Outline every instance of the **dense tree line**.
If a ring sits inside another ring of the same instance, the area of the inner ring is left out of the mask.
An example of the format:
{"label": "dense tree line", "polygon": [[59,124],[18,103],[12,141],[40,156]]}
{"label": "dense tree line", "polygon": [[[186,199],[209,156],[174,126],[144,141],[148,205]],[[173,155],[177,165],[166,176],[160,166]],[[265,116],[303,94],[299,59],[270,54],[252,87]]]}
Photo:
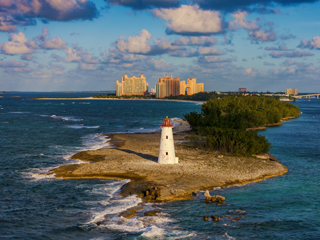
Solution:
{"label": "dense tree line", "polygon": [[221,95],[220,95],[215,92],[200,92],[192,95],[188,95],[170,96],[165,98],[170,99],[177,99],[184,100],[201,101],[206,101],[210,99],[213,99],[221,97]]}
{"label": "dense tree line", "polygon": [[269,152],[271,145],[264,137],[252,131],[247,131],[248,128],[252,128],[264,126],[271,124],[276,124],[280,122],[282,118],[293,117],[297,117],[300,112],[298,107],[286,102],[281,102],[273,97],[264,97],[249,96],[245,97],[226,97],[222,99],[218,99],[210,100],[206,103],[202,105],[201,113],[193,112],[183,115],[189,123],[196,134],[192,139],[195,144],[199,147],[235,154],[248,155]]}

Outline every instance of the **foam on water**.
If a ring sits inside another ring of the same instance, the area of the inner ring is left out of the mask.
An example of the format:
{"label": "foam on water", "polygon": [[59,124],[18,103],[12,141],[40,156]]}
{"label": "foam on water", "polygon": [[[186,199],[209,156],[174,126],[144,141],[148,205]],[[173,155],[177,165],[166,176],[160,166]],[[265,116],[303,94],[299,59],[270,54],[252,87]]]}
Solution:
{"label": "foam on water", "polygon": [[101,127],[99,126],[84,126],[83,124],[81,125],[69,125],[65,126],[68,128],[77,129],[84,129],[82,128],[93,129]]}
{"label": "foam on water", "polygon": [[42,114],[39,116],[44,117],[48,117],[59,120],[68,121],[78,122],[79,121],[83,121],[83,119],[78,119],[71,116],[64,116],[48,115]]}
{"label": "foam on water", "polygon": [[46,174],[51,170],[55,168],[56,167],[48,167],[46,168],[35,168],[27,169],[26,172],[21,172],[23,178],[29,179],[32,181],[45,181],[57,179],[55,178],[55,174]]}
{"label": "foam on water", "polygon": [[[109,203],[106,207],[106,200],[101,200],[102,204],[95,208],[92,208],[90,212],[91,217],[90,218],[86,223],[87,224],[91,224],[104,220],[106,215],[111,216],[112,216],[110,220],[113,222],[111,219],[118,219],[119,221],[119,217],[117,217],[113,216],[119,214],[122,212],[128,209],[136,206],[143,201],[135,195],[132,195],[126,198],[111,198],[109,199]],[[114,192],[117,192],[126,182],[125,180],[121,185],[115,186],[113,189]]]}
{"label": "foam on water", "polygon": [[91,150],[95,150],[103,148],[108,148],[110,147],[110,143],[107,141],[112,140],[106,136],[99,133],[94,133],[96,134],[90,134],[83,137],[82,138],[82,146],[80,147],[81,151]]}
{"label": "foam on water", "polygon": [[22,112],[16,111],[18,112],[9,112],[7,113],[18,114],[22,114],[29,113],[31,112]]}

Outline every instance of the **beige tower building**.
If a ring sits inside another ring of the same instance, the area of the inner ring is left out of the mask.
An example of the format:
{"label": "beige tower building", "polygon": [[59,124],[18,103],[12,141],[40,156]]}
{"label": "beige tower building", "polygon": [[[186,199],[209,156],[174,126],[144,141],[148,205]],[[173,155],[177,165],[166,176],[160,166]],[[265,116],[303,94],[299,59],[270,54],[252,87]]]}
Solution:
{"label": "beige tower building", "polygon": [[180,95],[185,95],[185,90],[187,87],[187,95],[192,95],[200,92],[204,92],[204,83],[198,83],[196,82],[196,78],[188,78],[187,83],[186,85],[185,81],[183,81],[180,82]]}
{"label": "beige tower building", "polygon": [[290,89],[286,89],[285,93],[289,95],[298,95],[298,89],[297,88],[293,89],[289,88]]}
{"label": "beige tower building", "polygon": [[116,82],[116,96],[133,95],[143,95],[147,93],[148,91],[148,83],[146,82],[146,78],[144,77],[142,73],[141,74],[139,78],[133,76],[130,78],[129,78],[126,73],[123,78],[122,76],[122,81],[120,84],[118,80]]}
{"label": "beige tower building", "polygon": [[176,96],[180,95],[180,79],[178,78],[173,78],[171,74],[168,77],[167,74],[163,77],[165,78],[159,78],[158,82],[156,85],[156,98],[162,98],[170,96]]}

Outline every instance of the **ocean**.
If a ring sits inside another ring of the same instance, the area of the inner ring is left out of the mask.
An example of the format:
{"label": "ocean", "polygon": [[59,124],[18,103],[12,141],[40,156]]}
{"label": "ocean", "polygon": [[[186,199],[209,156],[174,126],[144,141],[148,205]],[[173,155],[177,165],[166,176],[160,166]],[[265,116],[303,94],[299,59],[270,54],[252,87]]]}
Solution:
{"label": "ocean", "polygon": [[[218,188],[210,191],[211,195],[219,194],[226,197],[225,204],[219,205],[206,203],[201,196],[191,200],[156,204],[148,204],[134,217],[121,224],[120,212],[139,204],[141,200],[134,195],[126,198],[120,198],[117,194],[119,190],[128,180],[116,180],[94,179],[72,180],[57,179],[53,176],[43,174],[58,166],[77,163],[85,163],[79,160],[71,160],[71,155],[84,150],[110,148],[107,134],[118,133],[148,132],[159,130],[162,119],[168,116],[172,118],[181,118],[188,112],[201,110],[201,104],[188,102],[124,100],[45,100],[31,101],[23,99],[38,97],[89,97],[94,93],[31,93],[15,92],[1,94],[0,101],[0,239],[164,239],[320,239],[320,123],[320,99],[302,99],[295,103],[303,113],[299,118],[288,121],[277,127],[270,127],[259,133],[265,136],[273,145],[271,152],[279,161],[288,167],[289,172],[282,176],[242,186],[235,186],[222,189]],[[219,222],[204,221],[202,217],[211,215],[224,216]],[[161,215],[147,218],[143,213],[149,210],[161,210]],[[103,219],[107,215],[109,220],[98,227],[95,222]],[[237,216],[240,220],[233,221]]]}

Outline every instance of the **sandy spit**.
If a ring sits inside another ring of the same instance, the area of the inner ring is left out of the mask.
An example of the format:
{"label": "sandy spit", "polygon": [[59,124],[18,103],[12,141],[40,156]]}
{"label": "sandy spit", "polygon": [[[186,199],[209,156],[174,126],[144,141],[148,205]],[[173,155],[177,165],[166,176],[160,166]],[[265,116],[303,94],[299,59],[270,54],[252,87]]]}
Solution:
{"label": "sandy spit", "polygon": [[[244,157],[224,156],[218,153],[210,152],[198,149],[194,149],[190,144],[189,137],[191,136],[189,124],[182,120],[174,120],[180,123],[174,127],[174,135],[176,155],[179,159],[179,164],[169,165],[161,165],[157,163],[159,143],[160,139],[160,132],[149,133],[119,134],[110,135],[112,144],[115,148],[79,152],[72,157],[74,159],[80,159],[90,163],[82,164],[64,165],[52,170],[49,174],[54,173],[57,178],[75,179],[80,178],[107,178],[128,179],[132,180],[121,189],[120,194],[125,197],[131,194],[136,194],[145,201],[156,201],[158,202],[189,199],[193,198],[195,190],[211,190],[215,187],[225,187],[237,184],[244,184],[259,181],[268,178],[282,175],[288,171],[286,167],[269,154],[255,157]],[[155,199],[149,196],[145,196],[145,191],[157,187],[161,189],[161,194]]]}

